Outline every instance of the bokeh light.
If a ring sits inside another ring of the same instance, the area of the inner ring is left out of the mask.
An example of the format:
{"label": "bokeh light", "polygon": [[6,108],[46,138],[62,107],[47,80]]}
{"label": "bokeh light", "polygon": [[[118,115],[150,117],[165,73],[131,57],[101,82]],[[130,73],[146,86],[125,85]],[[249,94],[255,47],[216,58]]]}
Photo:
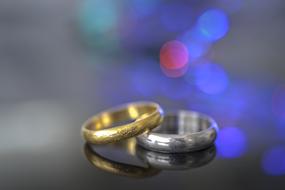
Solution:
{"label": "bokeh light", "polygon": [[179,69],[185,67],[188,62],[189,58],[189,56],[187,48],[184,44],[178,41],[168,41],[170,42],[166,42],[162,47],[160,51],[160,62],[161,66],[167,69]]}
{"label": "bokeh light", "polygon": [[195,39],[193,39],[186,44],[186,45],[188,48],[189,53],[191,56],[192,60],[195,59],[199,58],[206,54],[208,51],[210,47],[210,44],[204,41],[202,41]]}
{"label": "bokeh light", "polygon": [[262,161],[262,167],[265,173],[269,175],[275,175],[273,176],[280,175],[285,175],[285,147],[283,146],[277,146],[265,152]]}
{"label": "bokeh light", "polygon": [[161,7],[160,16],[161,22],[164,27],[167,31],[174,32],[176,32],[183,31],[189,28],[192,24],[193,23],[191,6],[187,4],[179,2],[180,1],[176,1],[171,3],[167,3]]}
{"label": "bokeh light", "polygon": [[211,46],[211,42],[204,40],[200,37],[196,35],[195,34],[193,30],[191,30],[182,35],[179,39],[185,44],[188,49],[189,55],[191,56],[191,60],[190,61],[192,62],[203,56],[207,53]]}
{"label": "bokeh light", "polygon": [[223,68],[223,67],[217,64],[213,63],[200,63],[202,64],[197,64],[193,67],[189,69],[187,74],[185,78],[188,82],[192,84],[194,83],[197,87],[199,89],[203,92],[209,94],[219,94],[225,91],[228,85],[229,81],[227,74]]}
{"label": "bokeh light", "polygon": [[236,158],[240,157],[246,152],[247,146],[247,140],[245,134],[241,129],[234,127],[228,127],[220,129],[216,142],[217,149],[218,153],[218,155],[224,158]]}
{"label": "bokeh light", "polygon": [[[87,38],[85,40],[88,44],[93,45],[103,45],[116,39],[116,35],[112,37],[111,33],[116,29],[118,21],[118,17],[119,13],[116,1],[112,0],[106,0],[102,1],[98,0],[85,0],[82,4],[79,13],[79,26],[83,36]],[[108,37],[105,35],[108,34]]]}
{"label": "bokeh light", "polygon": [[117,19],[117,12],[116,3],[111,0],[102,1],[98,0],[85,0],[83,3],[80,14],[81,27],[82,25],[86,30],[90,32],[101,33],[106,32],[112,29],[116,25]]}
{"label": "bokeh light", "polygon": [[210,9],[205,12],[199,17],[197,25],[197,29],[201,36],[202,36],[207,40],[211,41],[215,41],[220,39],[225,36],[228,31],[229,27],[229,21],[227,16],[222,10],[216,9]]}
{"label": "bokeh light", "polygon": [[178,69],[168,69],[161,66],[161,69],[164,74],[168,77],[173,78],[177,78],[181,77],[186,73],[188,69],[188,65],[187,65],[183,67]]}

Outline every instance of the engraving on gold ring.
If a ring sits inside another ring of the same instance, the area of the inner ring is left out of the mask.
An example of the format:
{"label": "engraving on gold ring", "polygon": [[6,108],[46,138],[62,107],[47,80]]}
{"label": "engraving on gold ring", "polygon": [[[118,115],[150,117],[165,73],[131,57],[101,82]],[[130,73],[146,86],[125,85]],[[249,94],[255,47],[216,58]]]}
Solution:
{"label": "engraving on gold ring", "polygon": [[[155,103],[149,102],[136,102],[123,105],[100,113],[92,117],[85,122],[82,127],[82,134],[85,140],[90,143],[95,144],[105,144],[114,142],[136,136],[154,128],[158,126],[162,121],[162,111],[159,105]],[[120,123],[125,123],[129,121],[132,122],[125,124],[117,124]]]}

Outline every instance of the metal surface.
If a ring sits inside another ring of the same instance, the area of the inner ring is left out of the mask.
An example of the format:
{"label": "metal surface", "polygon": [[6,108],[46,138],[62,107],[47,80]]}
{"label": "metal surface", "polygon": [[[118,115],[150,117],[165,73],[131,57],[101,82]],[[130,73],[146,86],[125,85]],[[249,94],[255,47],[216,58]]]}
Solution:
{"label": "metal surface", "polygon": [[[92,117],[85,122],[82,127],[82,132],[83,136],[87,142],[95,144],[104,144],[118,141],[132,137],[140,134],[148,130],[157,127],[161,123],[162,119],[162,112],[160,107],[158,104],[150,102],[138,102],[134,103],[131,103],[120,106],[113,109],[107,110]],[[117,123],[125,123],[130,122],[122,125]],[[117,126],[113,127],[112,126],[117,124]]]}
{"label": "metal surface", "polygon": [[165,116],[162,125],[152,131],[143,134],[137,137],[138,144],[147,149],[160,152],[173,153],[189,152],[202,149],[210,146],[214,141],[216,139],[218,126],[215,121],[211,118],[205,115],[201,114],[197,112],[185,111],[180,111],[176,114],[172,114]]}

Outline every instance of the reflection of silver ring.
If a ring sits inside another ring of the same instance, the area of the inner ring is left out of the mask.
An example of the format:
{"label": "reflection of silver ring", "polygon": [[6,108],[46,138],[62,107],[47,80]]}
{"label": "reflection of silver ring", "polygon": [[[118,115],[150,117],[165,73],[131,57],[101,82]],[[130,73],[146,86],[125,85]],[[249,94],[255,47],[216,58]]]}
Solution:
{"label": "reflection of silver ring", "polygon": [[178,113],[165,116],[163,122],[160,126],[153,130],[147,133],[137,136],[137,143],[143,147],[151,150],[159,152],[172,153],[178,153],[194,151],[203,149],[210,146],[216,138],[218,128],[216,122],[211,118],[205,115],[196,112],[186,111],[179,111]]}
{"label": "reflection of silver ring", "polygon": [[162,170],[180,170],[201,167],[211,162],[215,157],[216,153],[216,149],[214,145],[213,144],[210,148],[195,152],[188,153],[172,154],[168,154],[150,151],[139,147],[137,147],[136,152],[136,156],[146,163],[151,167],[156,168]]}

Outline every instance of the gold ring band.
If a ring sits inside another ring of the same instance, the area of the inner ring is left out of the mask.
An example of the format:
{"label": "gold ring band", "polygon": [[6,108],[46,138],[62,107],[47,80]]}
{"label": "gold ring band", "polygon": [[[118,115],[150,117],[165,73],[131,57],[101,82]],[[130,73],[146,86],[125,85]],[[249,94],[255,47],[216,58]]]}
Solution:
{"label": "gold ring band", "polygon": [[[105,144],[114,142],[118,141],[139,135],[146,131],[150,130],[156,127],[161,123],[162,119],[162,111],[159,105],[155,103],[149,102],[137,102],[123,105],[100,113],[92,117],[85,122],[82,127],[82,132],[83,136],[87,142],[94,144]],[[120,125],[120,123],[125,123],[128,122],[130,123]]]}

